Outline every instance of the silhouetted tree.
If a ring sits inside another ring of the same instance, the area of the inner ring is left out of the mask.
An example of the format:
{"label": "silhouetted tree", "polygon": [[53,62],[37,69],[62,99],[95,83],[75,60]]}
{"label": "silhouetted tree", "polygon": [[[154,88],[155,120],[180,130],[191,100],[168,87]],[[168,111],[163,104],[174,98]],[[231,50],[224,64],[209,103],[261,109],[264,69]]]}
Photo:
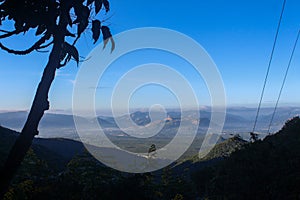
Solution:
{"label": "silhouetted tree", "polygon": [[[78,40],[84,31],[91,25],[91,29],[93,34],[94,44],[98,40],[102,31],[105,46],[110,39],[112,42],[112,51],[114,48],[114,42],[108,26],[101,26],[101,22],[95,18],[103,6],[107,13],[111,9],[108,0],[13,0],[0,0],[0,26],[4,21],[12,24],[12,30],[4,30],[0,29],[0,39],[8,38],[20,34],[26,33],[30,30],[36,29],[35,35],[39,38],[32,46],[25,50],[18,50],[12,49],[0,42],[0,48],[9,53],[17,55],[25,55],[35,51],[39,51],[52,46],[48,61],[37,89],[28,117],[22,130],[10,152],[4,167],[1,172],[0,189],[0,198],[6,191],[13,176],[20,165],[26,153],[30,147],[34,136],[38,134],[38,125],[45,111],[49,109],[48,93],[51,85],[54,79],[56,70],[64,66],[73,58],[78,64],[79,60],[79,54],[75,45]],[[74,39],[72,44],[65,41],[68,36]]]}
{"label": "silhouetted tree", "polygon": [[250,141],[255,142],[258,140],[258,134],[253,132],[250,132]]}

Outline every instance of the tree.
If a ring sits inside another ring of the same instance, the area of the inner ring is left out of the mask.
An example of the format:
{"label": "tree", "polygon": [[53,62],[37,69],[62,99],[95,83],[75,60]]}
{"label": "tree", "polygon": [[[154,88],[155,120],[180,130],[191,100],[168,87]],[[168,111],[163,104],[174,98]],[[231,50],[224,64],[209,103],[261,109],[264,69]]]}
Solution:
{"label": "tree", "polygon": [[253,132],[250,132],[250,140],[251,142],[255,142],[258,141],[258,134]]}
{"label": "tree", "polygon": [[[0,189],[0,199],[8,188],[10,182],[25,156],[32,143],[33,138],[38,134],[38,125],[45,111],[49,109],[48,93],[55,76],[56,69],[63,67],[73,58],[78,64],[79,60],[79,54],[75,45],[83,32],[91,25],[91,27],[94,43],[98,40],[102,31],[104,43],[105,46],[110,39],[112,43],[112,52],[114,48],[114,42],[110,30],[107,26],[102,26],[100,21],[96,17],[102,8],[107,12],[111,9],[108,0],[15,0],[0,0],[0,26],[4,21],[9,22],[13,25],[11,30],[4,30],[0,29],[0,40],[23,33],[27,33],[30,30],[36,30],[35,35],[39,38],[32,46],[25,50],[17,50],[11,49],[0,42],[0,48],[9,53],[17,55],[25,55],[35,51],[39,51],[52,46],[47,65],[45,66],[43,74],[35,95],[28,117],[22,130],[10,152],[4,167],[1,172]],[[73,44],[67,43],[65,38],[73,38]],[[77,33],[72,33],[75,29]]]}

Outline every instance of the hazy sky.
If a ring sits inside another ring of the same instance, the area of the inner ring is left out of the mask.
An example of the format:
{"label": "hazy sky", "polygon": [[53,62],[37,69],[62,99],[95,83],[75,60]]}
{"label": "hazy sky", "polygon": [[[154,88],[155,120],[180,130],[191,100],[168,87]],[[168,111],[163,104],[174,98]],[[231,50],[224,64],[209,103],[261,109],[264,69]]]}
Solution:
{"label": "hazy sky", "polygon": [[[105,23],[111,27],[113,35],[133,28],[148,27],[161,27],[176,30],[189,36],[201,44],[210,55],[218,67],[223,79],[226,92],[228,105],[237,105],[254,106],[258,103],[269,59],[282,4],[282,0],[231,0],[227,1],[221,0],[205,0],[176,1],[164,0],[141,1],[133,0],[123,1],[111,0],[111,12],[101,17],[103,19],[113,16]],[[16,56],[0,51],[0,91],[1,95],[0,110],[16,110],[29,108],[42,72],[49,55],[45,53],[33,53],[28,56]],[[207,90],[200,76],[182,59],[170,54],[153,50],[146,50],[132,53],[121,58],[108,69],[97,91],[96,98],[96,105],[100,108],[104,108],[108,105],[112,89],[120,77],[127,71],[140,64],[155,63],[166,64],[182,73],[190,82],[196,92],[201,105],[209,105],[210,101]],[[276,100],[296,35],[300,26],[300,0],[287,0],[287,3],[280,32],[264,100],[264,105],[274,105]],[[73,85],[78,69],[75,63],[71,62],[67,67],[59,70],[49,96],[52,109],[71,109]],[[177,106],[175,97],[170,92],[156,85],[150,85],[137,90],[130,101],[132,106],[143,107],[158,103],[171,106]],[[281,105],[288,105],[300,103],[299,83],[300,67],[300,44],[296,51],[295,55],[281,101]],[[92,44],[91,34],[88,30],[80,40],[77,46],[82,56],[86,56],[96,45]],[[13,39],[8,39],[2,42],[11,47],[24,48],[34,41],[33,36],[25,37],[21,35]]]}

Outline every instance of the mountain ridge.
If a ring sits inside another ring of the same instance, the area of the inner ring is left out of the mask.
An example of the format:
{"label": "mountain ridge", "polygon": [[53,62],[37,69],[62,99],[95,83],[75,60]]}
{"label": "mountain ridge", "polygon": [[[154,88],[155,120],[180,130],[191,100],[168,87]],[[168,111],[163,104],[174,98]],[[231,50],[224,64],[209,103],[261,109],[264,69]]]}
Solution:
{"label": "mountain ridge", "polygon": [[[79,142],[62,139],[38,139],[32,146],[33,151],[29,152],[12,186],[10,195],[22,195],[22,197],[37,197],[45,199],[52,199],[67,198],[71,195],[73,199],[89,199],[94,198],[115,199],[113,198],[132,199],[132,194],[135,194],[136,199],[172,199],[176,196],[181,196],[187,199],[290,199],[296,199],[300,197],[300,171],[300,120],[298,116],[287,121],[280,131],[254,143],[246,142],[236,136],[221,142],[208,154],[206,159],[198,160],[189,160],[185,162],[171,165],[156,172],[141,174],[132,174],[120,173],[105,166],[91,156],[87,151],[70,155],[67,151],[65,156],[60,157],[52,150],[62,151],[56,145],[67,143],[74,144]],[[3,144],[12,144],[18,133],[5,128],[0,127],[0,137],[2,138],[0,148],[0,160],[2,156]],[[68,160],[65,164],[63,169],[55,172],[46,164],[50,161],[58,163],[55,159],[63,159]],[[48,140],[52,141],[46,149],[42,144]],[[50,157],[46,163],[42,159],[45,155]],[[71,148],[64,144],[64,148]],[[118,193],[112,192],[118,189]],[[38,155],[41,150],[43,154]],[[8,138],[10,142],[5,141]],[[73,159],[69,160],[72,155]],[[28,190],[25,188],[33,188]]]}

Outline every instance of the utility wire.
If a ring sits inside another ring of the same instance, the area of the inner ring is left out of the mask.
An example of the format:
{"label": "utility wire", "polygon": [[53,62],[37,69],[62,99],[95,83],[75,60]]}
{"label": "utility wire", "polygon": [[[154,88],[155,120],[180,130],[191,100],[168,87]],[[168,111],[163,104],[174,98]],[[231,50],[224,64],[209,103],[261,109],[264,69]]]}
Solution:
{"label": "utility wire", "polygon": [[285,11],[286,0],[284,0],[282,8],[280,17],[277,28],[275,39],[273,45],[271,54],[268,66],[267,71],[265,78],[263,87],[259,103],[258,107],[254,124],[252,132],[254,133],[256,128],[257,123],[259,114],[260,113],[262,101],[264,96],[265,90],[266,85],[270,70],[272,62],[275,49],[277,42],[278,37],[281,24],[281,22],[283,17],[284,9]]}
{"label": "utility wire", "polygon": [[291,56],[290,57],[289,61],[285,74],[281,87],[276,103],[272,116],[268,129],[268,133],[270,136],[270,129],[274,119],[275,114],[277,110],[278,106],[282,93],[283,90],[285,85],[288,73],[293,59],[294,55],[298,42],[300,35],[300,31],[299,29],[297,37],[295,41]]}

